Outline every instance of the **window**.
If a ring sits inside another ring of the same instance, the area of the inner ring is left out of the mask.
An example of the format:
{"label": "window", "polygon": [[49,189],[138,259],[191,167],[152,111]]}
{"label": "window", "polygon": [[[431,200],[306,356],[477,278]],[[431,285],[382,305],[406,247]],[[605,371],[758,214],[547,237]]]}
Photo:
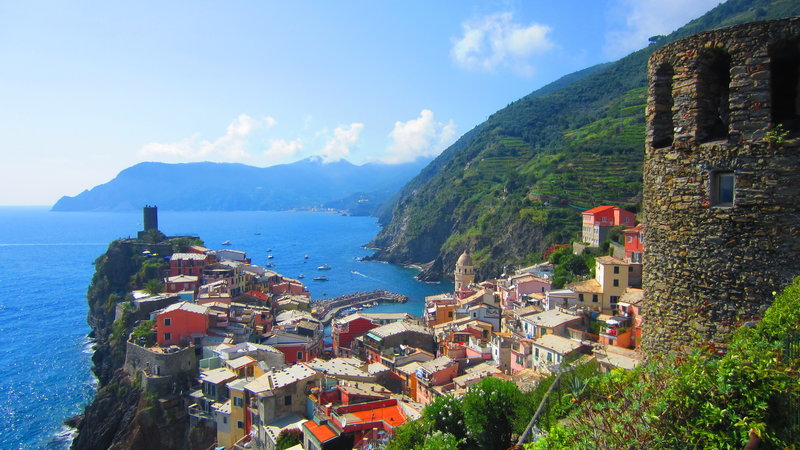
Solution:
{"label": "window", "polygon": [[448,318],[452,318],[453,316],[453,311],[449,311],[448,314]]}
{"label": "window", "polygon": [[164,340],[167,341],[171,341],[172,339],[171,333],[167,332],[168,333],[164,333]]}
{"label": "window", "polygon": [[593,294],[592,298],[592,302],[598,302],[598,296],[597,294]]}
{"label": "window", "polygon": [[298,361],[302,361],[303,357],[303,353],[302,351],[298,351],[297,354],[297,359]]}
{"label": "window", "polygon": [[700,64],[698,71],[698,101],[697,128],[696,137],[699,142],[704,142],[721,139],[728,138],[730,77],[731,61],[730,55],[719,49],[712,49],[702,53],[697,57]]}
{"label": "window", "polygon": [[233,400],[233,405],[236,407],[243,407],[243,398],[239,397],[234,397]]}
{"label": "window", "polygon": [[631,243],[633,240],[632,236],[628,235],[630,236],[626,236],[626,241],[629,243]]}
{"label": "window", "polygon": [[735,175],[733,171],[720,171],[711,171],[710,191],[711,189],[711,203],[715,206],[733,206],[735,193]]}
{"label": "window", "polygon": [[523,363],[523,357],[521,355],[517,355],[516,358],[516,362],[518,365],[522,365]]}
{"label": "window", "polygon": [[290,406],[292,403],[292,396],[290,395],[286,395],[284,398],[284,405],[286,406]]}
{"label": "window", "polygon": [[170,326],[171,324],[171,318],[164,318],[164,326]]}
{"label": "window", "polygon": [[223,416],[223,423],[226,424],[228,423],[228,419],[227,416]]}
{"label": "window", "polygon": [[534,357],[537,361],[539,357],[539,349],[537,346],[535,349]]}
{"label": "window", "polygon": [[[628,272],[631,273],[633,272],[633,267],[631,266],[628,267]],[[635,254],[631,255],[633,256],[634,261],[635,263]]]}
{"label": "window", "polygon": [[237,428],[242,429],[244,428],[244,425],[242,421],[237,421]]}
{"label": "window", "polygon": [[619,285],[619,280],[617,279],[613,279],[613,285],[614,287],[618,287]]}
{"label": "window", "polygon": [[584,294],[580,293],[582,294],[578,294],[578,298],[579,302],[584,302]]}
{"label": "window", "polygon": [[772,124],[776,125],[780,124],[788,131],[798,131],[800,127],[800,90],[797,85],[800,81],[800,50],[798,41],[784,41],[769,49],[771,72],[771,86]]}
{"label": "window", "polygon": [[615,274],[619,274],[620,270],[619,272],[619,266],[614,266],[613,269],[613,273]]}

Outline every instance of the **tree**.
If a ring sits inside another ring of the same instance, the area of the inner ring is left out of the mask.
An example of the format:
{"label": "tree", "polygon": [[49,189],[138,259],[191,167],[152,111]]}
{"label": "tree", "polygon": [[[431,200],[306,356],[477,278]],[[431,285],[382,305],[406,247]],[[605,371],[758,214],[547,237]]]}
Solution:
{"label": "tree", "polygon": [[387,445],[385,450],[406,450],[415,448],[424,444],[427,438],[430,428],[425,420],[419,419],[420,420],[409,421],[398,427],[394,431],[394,435]]}
{"label": "tree", "polygon": [[462,400],[464,419],[467,431],[466,436],[468,443],[474,443],[478,448],[495,449],[509,448],[512,443],[511,439],[518,413],[523,401],[524,396],[514,383],[491,377],[487,377],[471,387]]}
{"label": "tree", "polygon": [[436,398],[434,402],[425,408],[423,412],[423,418],[431,425],[432,429],[458,436],[464,436],[466,431],[462,401],[452,396],[448,395]]}
{"label": "tree", "polygon": [[147,281],[144,286],[144,291],[150,295],[156,295],[162,292],[164,287],[163,283],[158,279],[154,278]]}
{"label": "tree", "polygon": [[152,320],[148,320],[138,325],[133,331],[134,342],[139,345],[146,347],[150,347],[154,345],[156,341],[156,337],[152,326],[156,323]]}

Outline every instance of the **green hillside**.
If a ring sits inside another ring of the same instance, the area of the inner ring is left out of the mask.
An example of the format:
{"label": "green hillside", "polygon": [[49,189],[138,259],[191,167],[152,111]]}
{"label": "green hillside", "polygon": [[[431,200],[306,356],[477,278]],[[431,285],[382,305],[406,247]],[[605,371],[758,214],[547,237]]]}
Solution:
{"label": "green hillside", "polygon": [[800,4],[792,0],[730,0],[655,43],[616,62],[595,66],[569,75],[512,103],[463,136],[407,184],[391,207],[385,210],[381,218],[385,227],[370,245],[380,249],[375,258],[397,263],[424,264],[423,279],[433,280],[450,273],[457,257],[466,248],[473,250],[480,277],[497,276],[506,265],[532,262],[548,245],[571,241],[580,229],[580,211],[601,204],[614,204],[637,211],[641,199],[646,97],[646,66],[649,55],[661,45],[697,32],[739,23],[800,15]]}

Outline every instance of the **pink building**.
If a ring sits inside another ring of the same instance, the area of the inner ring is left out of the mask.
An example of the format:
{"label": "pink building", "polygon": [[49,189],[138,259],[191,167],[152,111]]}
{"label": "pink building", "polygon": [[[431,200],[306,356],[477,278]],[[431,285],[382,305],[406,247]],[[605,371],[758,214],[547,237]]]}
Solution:
{"label": "pink building", "polygon": [[441,356],[441,357],[422,363],[416,371],[417,385],[417,401],[425,406],[432,403],[436,396],[441,395],[442,386],[452,383],[453,378],[457,377],[459,367],[458,362],[447,356]]}
{"label": "pink building", "polygon": [[583,225],[582,229],[583,241],[594,247],[598,247],[607,236],[611,228],[615,226],[622,226],[631,227],[635,225],[635,215],[630,212],[614,206],[598,206],[582,213],[583,219]]}
{"label": "pink building", "polygon": [[198,277],[189,275],[178,275],[165,278],[165,289],[167,293],[175,293],[183,291],[195,291],[198,285]]}
{"label": "pink building", "polygon": [[170,276],[185,275],[198,277],[198,278],[202,276],[205,266],[213,262],[215,257],[200,253],[174,253],[170,258]]}

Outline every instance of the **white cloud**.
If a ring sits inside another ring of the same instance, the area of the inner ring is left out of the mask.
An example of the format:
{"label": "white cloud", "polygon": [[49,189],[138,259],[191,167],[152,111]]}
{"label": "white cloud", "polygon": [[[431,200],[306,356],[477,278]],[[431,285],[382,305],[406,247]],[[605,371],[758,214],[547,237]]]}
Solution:
{"label": "white cloud", "polygon": [[144,145],[140,150],[140,154],[144,156],[164,156],[175,160],[194,161],[208,160],[225,161],[238,161],[249,158],[251,156],[247,150],[250,135],[256,130],[263,127],[272,127],[277,123],[273,117],[266,117],[260,120],[254,119],[246,114],[241,114],[226,127],[226,134],[213,141],[199,139],[199,134],[173,143],[161,143],[155,142]]}
{"label": "white cloud", "polygon": [[718,5],[721,0],[619,0],[619,6],[623,12],[623,25],[606,33],[605,55],[611,58],[618,58],[648,45],[648,38],[655,35],[668,34]]}
{"label": "white cloud", "polygon": [[271,159],[280,160],[291,157],[297,154],[304,146],[300,139],[289,141],[281,139],[274,139],[269,141],[270,147],[264,151],[264,156]]}
{"label": "white cloud", "polygon": [[527,76],[533,74],[534,68],[530,61],[532,56],[546,52],[555,47],[548,37],[551,28],[547,25],[532,23],[526,26],[513,22],[513,13],[505,12],[484,17],[478,20],[462,24],[463,35],[454,41],[451,51],[451,57],[460,67],[471,70],[493,71],[500,67],[507,67],[519,74]]}
{"label": "white cloud", "polygon": [[363,123],[353,123],[348,126],[342,125],[334,129],[334,136],[328,140],[320,152],[319,155],[324,163],[336,162],[348,156],[351,150],[356,144],[364,125]]}
{"label": "white cloud", "polygon": [[399,163],[412,161],[422,156],[436,156],[450,144],[456,135],[456,127],[452,120],[445,124],[435,120],[434,113],[427,109],[420,111],[420,117],[405,122],[397,121],[389,136],[393,142],[387,149],[387,154],[382,160],[388,163]]}

